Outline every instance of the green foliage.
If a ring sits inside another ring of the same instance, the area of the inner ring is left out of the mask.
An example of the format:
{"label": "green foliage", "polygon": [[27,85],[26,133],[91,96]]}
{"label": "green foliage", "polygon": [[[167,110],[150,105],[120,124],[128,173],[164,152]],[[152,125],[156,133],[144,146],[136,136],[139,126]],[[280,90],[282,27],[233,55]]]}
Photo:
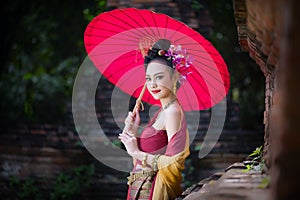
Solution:
{"label": "green foliage", "polygon": [[31,179],[28,179],[24,181],[19,180],[15,177],[12,177],[9,182],[9,186],[11,193],[10,199],[20,199],[25,200],[30,199],[30,200],[34,199],[35,200],[44,199],[59,200],[63,200],[80,199],[82,193],[86,192],[90,187],[92,183],[92,179],[95,173],[94,170],[94,165],[84,165],[76,167],[64,173],[59,174],[56,178],[55,181],[50,190],[42,194],[40,186],[36,182]]}
{"label": "green foliage", "polygon": [[41,194],[36,184],[32,179],[28,179],[24,181],[21,181],[15,177],[11,177],[9,182],[9,186],[12,191],[13,197],[15,199],[29,200],[33,199],[37,200],[42,199],[41,196]]}
{"label": "green foliage", "polygon": [[196,181],[198,180],[193,180],[196,178],[194,177],[193,177],[195,173],[196,169],[193,165],[192,163],[193,159],[193,158],[188,157],[185,161],[185,166],[186,166],[182,173],[183,181],[184,185],[185,183],[185,188],[191,187],[194,183]]}
{"label": "green foliage", "polygon": [[63,173],[59,175],[58,176],[53,187],[53,191],[51,193],[51,200],[68,200],[73,199],[77,196],[82,192],[90,187],[91,183],[91,179],[94,174],[94,167],[93,165],[89,165],[87,166],[80,166],[73,169],[70,174]]}
{"label": "green foliage", "polygon": [[[86,56],[83,45],[83,32],[88,22],[96,15],[106,10],[106,0],[93,0],[74,2],[70,0],[64,1],[46,1],[42,3],[30,1],[26,4],[26,12],[16,20],[20,21],[9,34],[14,36],[12,45],[10,49],[6,65],[2,68],[0,80],[0,91],[2,95],[0,103],[1,112],[0,116],[1,120],[29,122],[62,122],[66,113],[66,106],[71,100],[72,86],[78,69],[84,56]],[[241,110],[241,127],[246,128],[256,128],[262,121],[264,105],[264,78],[257,65],[249,58],[248,53],[241,53],[238,41],[232,6],[232,1],[221,0],[207,1],[193,0],[192,7],[198,13],[207,5],[214,21],[209,39],[221,53],[229,67],[231,75],[231,90],[236,90],[234,100],[239,102]]]}
{"label": "green foliage", "polygon": [[253,160],[257,160],[255,161],[260,160],[261,160],[263,155],[263,153],[262,146],[258,147],[249,155],[249,157],[253,157]]}
{"label": "green foliage", "polygon": [[117,139],[118,140],[113,140],[112,143],[114,148],[121,148],[122,146],[122,142],[121,141]]}
{"label": "green foliage", "polygon": [[261,182],[258,186],[258,188],[263,189],[268,188],[270,185],[271,179],[270,181],[270,176],[265,176],[261,181]]}
{"label": "green foliage", "polygon": [[261,171],[265,165],[263,157],[263,146],[259,146],[261,147],[257,147],[248,157],[252,159],[251,160],[247,162],[250,164],[246,164],[246,167],[248,167],[244,170],[242,171],[246,172],[250,170]]}
{"label": "green foliage", "polygon": [[[4,87],[0,88],[1,93],[6,94],[5,101],[1,101],[1,105],[3,112],[1,113],[3,118],[8,117],[9,119],[16,120],[21,116],[25,120],[35,121],[40,120],[41,122],[46,121],[56,121],[52,119],[55,116],[59,116],[64,114],[66,110],[66,98],[71,96],[73,81],[73,77],[75,77],[75,67],[78,60],[77,58],[70,58],[63,61],[55,68],[48,70],[41,66],[34,66],[34,65],[22,60],[18,61],[21,66],[28,66],[18,68],[13,65],[10,66],[10,73],[3,75],[0,85]],[[10,87],[5,87],[4,84],[10,85]],[[27,57],[27,55],[23,55],[23,57]],[[46,110],[47,114],[44,114]]]}
{"label": "green foliage", "polygon": [[197,145],[196,143],[193,150],[196,152],[199,152],[200,151],[202,147],[202,142],[201,144],[198,143]]}
{"label": "green foliage", "polygon": [[87,23],[85,14],[82,12],[86,9],[93,9],[100,13],[105,10],[105,1],[94,0],[75,2],[68,0],[66,1],[46,1],[42,3],[30,1],[26,4],[27,8],[22,17],[18,19],[19,23],[10,34],[15,35],[6,64],[1,72],[0,85],[0,91],[2,95],[0,103],[1,114],[0,115],[1,120],[26,122],[53,123],[62,123],[65,117],[67,106],[71,101],[73,83],[84,56],[86,56],[83,45],[83,33]]}
{"label": "green foliage", "polygon": [[193,8],[196,12],[204,8],[205,6],[198,1],[197,0],[193,0],[192,3],[192,10]]}
{"label": "green foliage", "polygon": [[84,17],[88,22],[91,21],[94,17],[103,12],[106,10],[106,0],[95,0],[96,6],[92,8],[87,8],[83,10]]}

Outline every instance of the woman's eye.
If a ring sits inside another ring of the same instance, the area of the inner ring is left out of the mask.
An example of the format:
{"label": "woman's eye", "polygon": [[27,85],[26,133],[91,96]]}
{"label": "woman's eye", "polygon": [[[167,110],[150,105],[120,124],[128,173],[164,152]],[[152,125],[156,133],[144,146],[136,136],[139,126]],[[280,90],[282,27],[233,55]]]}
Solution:
{"label": "woman's eye", "polygon": [[146,77],[146,81],[148,81],[148,82],[152,80],[150,79],[152,78]]}
{"label": "woman's eye", "polygon": [[160,80],[164,77],[162,76],[157,76],[156,79],[158,80]]}

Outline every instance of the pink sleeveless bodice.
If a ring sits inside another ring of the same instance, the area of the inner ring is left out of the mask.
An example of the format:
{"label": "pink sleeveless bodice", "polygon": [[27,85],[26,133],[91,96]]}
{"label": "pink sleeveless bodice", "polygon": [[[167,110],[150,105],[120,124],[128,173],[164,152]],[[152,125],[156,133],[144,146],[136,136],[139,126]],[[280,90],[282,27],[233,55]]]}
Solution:
{"label": "pink sleeveless bodice", "polygon": [[[157,130],[152,126],[161,110],[161,108],[153,117],[152,119],[144,129],[141,134],[140,137],[137,138],[138,146],[141,151],[146,152],[152,154],[159,154],[168,156],[172,156],[184,150],[185,146],[186,138],[186,124],[184,116],[183,118],[180,130],[171,138],[169,142],[168,143],[168,138],[166,130]],[[152,186],[150,190],[150,199],[152,199],[153,191],[155,183],[156,176],[155,175],[154,180]],[[140,169],[136,169],[137,164],[141,164],[141,160],[137,160],[137,161],[133,169],[133,171],[140,171]],[[130,188],[129,186],[128,191],[127,200],[131,199],[130,198]]]}

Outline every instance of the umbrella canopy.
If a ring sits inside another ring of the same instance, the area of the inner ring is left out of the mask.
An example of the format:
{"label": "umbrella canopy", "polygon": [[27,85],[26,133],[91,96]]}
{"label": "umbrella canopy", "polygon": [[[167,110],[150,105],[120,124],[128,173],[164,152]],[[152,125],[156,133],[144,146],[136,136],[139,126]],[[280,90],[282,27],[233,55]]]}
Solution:
{"label": "umbrella canopy", "polygon": [[[223,100],[229,90],[230,80],[228,70],[224,60],[212,44],[197,32],[183,23],[164,14],[160,14],[149,10],[141,10],[133,8],[118,9],[103,13],[94,18],[88,25],[84,34],[84,42],[86,50],[90,58],[98,70],[111,82],[125,92],[137,99],[145,83],[144,55],[148,48],[156,41],[160,39],[166,39],[170,41],[172,45],[181,45],[193,59],[189,71],[192,73],[187,76],[184,85],[183,83],[177,92],[178,100],[185,111],[200,110],[208,109]],[[148,91],[146,90],[142,100],[151,104],[160,105],[160,102],[154,99]]]}

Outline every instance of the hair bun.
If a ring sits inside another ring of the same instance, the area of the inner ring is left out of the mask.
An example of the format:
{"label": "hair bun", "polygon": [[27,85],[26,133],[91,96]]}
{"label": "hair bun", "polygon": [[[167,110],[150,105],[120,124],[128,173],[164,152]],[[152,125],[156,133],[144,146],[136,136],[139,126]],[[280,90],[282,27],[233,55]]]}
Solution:
{"label": "hair bun", "polygon": [[169,40],[165,39],[159,39],[157,42],[152,45],[152,49],[159,49],[167,51],[170,47],[171,43]]}

